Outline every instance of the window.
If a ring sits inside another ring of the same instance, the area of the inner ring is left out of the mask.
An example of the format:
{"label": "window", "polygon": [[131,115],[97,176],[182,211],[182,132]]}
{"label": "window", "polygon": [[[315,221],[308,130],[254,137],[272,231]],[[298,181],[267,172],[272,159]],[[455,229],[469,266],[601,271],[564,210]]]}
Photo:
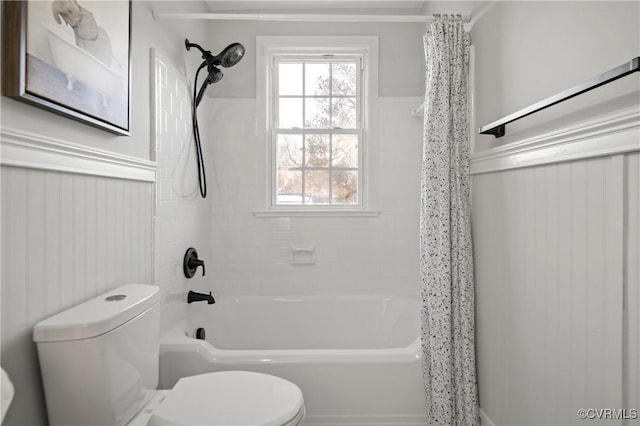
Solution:
{"label": "window", "polygon": [[315,54],[311,55],[275,55],[273,59],[272,86],[273,113],[271,118],[273,139],[275,183],[272,205],[357,206],[361,205],[360,199],[362,127],[362,92],[361,88],[362,56],[356,55]]}
{"label": "window", "polygon": [[370,126],[374,121],[372,103],[377,101],[378,42],[377,36],[256,36],[257,137],[256,155],[267,160],[257,166],[266,165],[264,183],[265,209],[253,212],[258,217],[297,216],[378,216],[380,212],[372,209],[370,164],[374,164],[376,152]]}
{"label": "window", "polygon": [[380,213],[371,209],[369,167],[375,153],[371,141],[372,108],[368,104],[377,97],[377,64],[378,38],[374,36],[256,36],[258,136],[262,142],[255,149],[264,150],[267,178],[264,184],[267,209],[254,212],[259,217],[302,215],[351,215],[376,216]]}

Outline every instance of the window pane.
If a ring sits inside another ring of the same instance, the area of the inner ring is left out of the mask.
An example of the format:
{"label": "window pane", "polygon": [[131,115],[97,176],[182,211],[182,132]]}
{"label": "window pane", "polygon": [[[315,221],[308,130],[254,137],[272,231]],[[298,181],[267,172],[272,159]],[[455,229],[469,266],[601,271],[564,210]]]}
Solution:
{"label": "window pane", "polygon": [[332,127],[346,129],[351,129],[356,128],[356,97],[348,97],[346,98],[332,98]]}
{"label": "window pane", "polygon": [[329,95],[330,78],[329,75],[329,63],[305,63],[305,95],[309,96],[318,95]]}
{"label": "window pane", "polygon": [[351,171],[341,170],[339,171],[334,171],[332,177],[332,204],[358,204],[357,185],[357,171]]}
{"label": "window pane", "polygon": [[296,95],[300,96],[303,94],[302,89],[302,64],[300,63],[295,64],[287,63],[281,63],[279,66],[279,81],[278,85],[279,89],[279,95]]}
{"label": "window pane", "polygon": [[343,95],[356,96],[356,64],[352,63],[332,63],[332,95]]}
{"label": "window pane", "polygon": [[330,123],[329,108],[329,98],[305,98],[305,128],[329,128]]}
{"label": "window pane", "polygon": [[273,74],[277,88],[271,100],[275,108],[271,125],[275,131],[273,152],[272,173],[276,174],[272,196],[277,206],[296,206],[321,209],[327,206],[356,206],[363,202],[358,194],[362,147],[361,133],[357,130],[361,124],[361,111],[360,63],[359,59],[312,53],[301,55],[296,52],[296,56],[275,55],[277,75]]}
{"label": "window pane", "polygon": [[329,135],[306,135],[305,140],[305,166],[310,167],[329,167]]}
{"label": "window pane", "polygon": [[305,172],[305,194],[307,203],[318,204],[329,204],[329,171],[309,170]]}
{"label": "window pane", "polygon": [[279,98],[279,128],[302,128],[302,98]]}
{"label": "window pane", "polygon": [[295,204],[299,205],[302,204],[302,171],[282,170],[278,170],[277,175],[277,204]]}
{"label": "window pane", "polygon": [[333,137],[332,152],[332,162],[334,167],[358,167],[358,135],[336,135]]}
{"label": "window pane", "polygon": [[277,136],[277,165],[279,168],[284,167],[301,167],[302,163],[302,135],[281,135],[283,134]]}

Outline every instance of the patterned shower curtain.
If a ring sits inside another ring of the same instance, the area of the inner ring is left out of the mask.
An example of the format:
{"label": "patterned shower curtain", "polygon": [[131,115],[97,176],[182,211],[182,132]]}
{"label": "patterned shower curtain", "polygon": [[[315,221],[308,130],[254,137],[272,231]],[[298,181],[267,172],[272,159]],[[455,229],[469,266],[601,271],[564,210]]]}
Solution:
{"label": "patterned shower curtain", "polygon": [[429,425],[479,425],[474,343],[474,287],[470,213],[468,93],[469,38],[460,17],[435,17],[424,39],[426,66],[426,82],[420,218],[420,261],[422,306],[421,310],[422,330],[423,369]]}

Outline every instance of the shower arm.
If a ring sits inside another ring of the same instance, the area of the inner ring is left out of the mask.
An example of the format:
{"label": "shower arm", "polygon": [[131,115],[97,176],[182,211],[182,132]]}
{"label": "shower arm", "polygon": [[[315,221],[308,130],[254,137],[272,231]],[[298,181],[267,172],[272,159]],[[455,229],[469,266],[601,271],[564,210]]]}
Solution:
{"label": "shower arm", "polygon": [[206,61],[206,57],[207,55],[213,58],[213,56],[210,51],[205,51],[200,45],[196,43],[192,43],[187,39],[185,39],[185,46],[187,51],[190,51],[190,48],[193,47],[197,48],[201,53],[202,54],[202,58]]}

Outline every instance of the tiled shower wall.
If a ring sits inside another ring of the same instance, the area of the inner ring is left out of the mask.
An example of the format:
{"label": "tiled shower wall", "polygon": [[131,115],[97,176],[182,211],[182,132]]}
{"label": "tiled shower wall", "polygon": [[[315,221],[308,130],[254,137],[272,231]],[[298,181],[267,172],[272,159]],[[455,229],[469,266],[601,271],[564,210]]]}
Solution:
{"label": "tiled shower wall", "polygon": [[[373,209],[381,211],[378,217],[256,217],[253,212],[264,210],[266,201],[265,141],[257,137],[255,99],[206,99],[213,105],[210,120],[210,145],[213,167],[210,173],[211,209],[211,281],[215,291],[220,295],[259,294],[267,295],[352,293],[365,294],[387,293],[417,296],[418,268],[418,226],[422,121],[409,113],[423,100],[417,97],[386,97],[377,99],[373,106],[379,119],[373,126],[368,143],[372,159],[369,185]],[[315,264],[290,264],[291,247],[315,247]]]}
{"label": "tiled shower wall", "polygon": [[[208,199],[201,198],[198,189],[197,173],[191,123],[191,89],[186,76],[161,58],[160,54],[152,51],[152,63],[155,77],[153,87],[154,110],[152,114],[154,125],[153,129],[155,158],[158,163],[158,177],[156,185],[155,244],[155,283],[163,290],[162,330],[165,330],[186,314],[186,295],[189,290],[207,291],[208,286],[200,267],[195,277],[188,279],[183,275],[183,257],[189,247],[196,248],[206,267],[210,267],[209,220],[210,211]],[[199,115],[206,121],[206,101],[199,108]],[[203,144],[207,144],[205,131],[201,131]],[[208,158],[205,146],[204,156]]]}

